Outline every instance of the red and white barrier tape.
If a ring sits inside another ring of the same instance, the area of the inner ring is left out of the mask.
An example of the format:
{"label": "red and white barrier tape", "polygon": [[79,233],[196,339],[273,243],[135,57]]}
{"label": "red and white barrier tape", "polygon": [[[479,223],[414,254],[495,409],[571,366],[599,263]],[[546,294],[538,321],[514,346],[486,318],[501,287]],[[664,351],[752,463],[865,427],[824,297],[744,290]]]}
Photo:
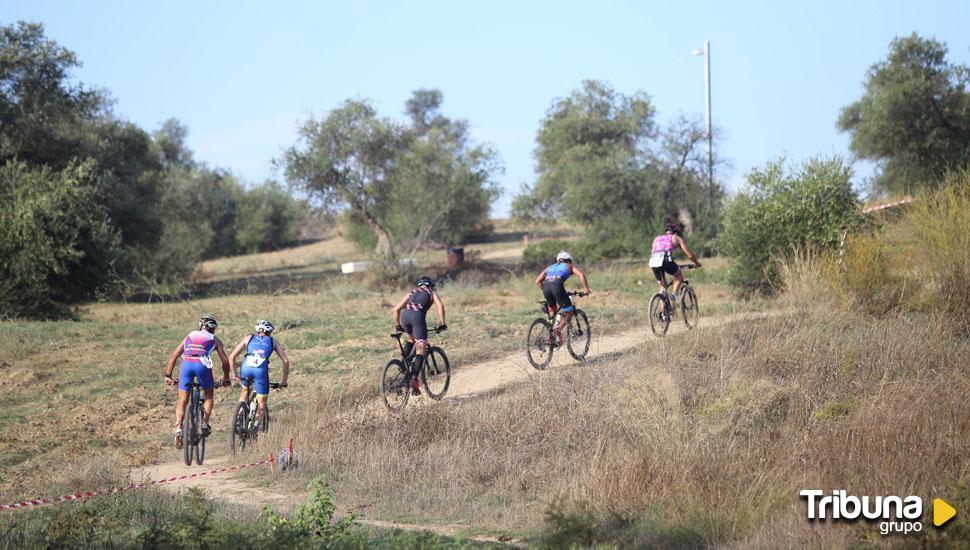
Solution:
{"label": "red and white barrier tape", "polygon": [[246,464],[221,468],[204,472],[199,472],[141,483],[135,483],[122,487],[117,487],[95,491],[79,492],[58,497],[47,497],[8,504],[0,504],[0,511],[35,507],[47,504],[74,501],[97,496],[112,494],[175,482],[187,479],[198,478],[229,472],[234,472],[242,469],[272,462],[272,458]]}

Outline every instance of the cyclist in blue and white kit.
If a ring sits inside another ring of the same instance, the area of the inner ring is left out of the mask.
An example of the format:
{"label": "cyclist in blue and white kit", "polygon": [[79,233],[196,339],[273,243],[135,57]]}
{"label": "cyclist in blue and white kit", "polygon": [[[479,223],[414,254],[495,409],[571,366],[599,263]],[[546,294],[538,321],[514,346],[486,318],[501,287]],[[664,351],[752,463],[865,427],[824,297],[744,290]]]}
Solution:
{"label": "cyclist in blue and white kit", "polygon": [[202,433],[207,436],[211,430],[209,424],[213,406],[213,398],[214,380],[212,372],[213,365],[210,356],[213,350],[217,352],[222,364],[223,375],[222,386],[229,386],[229,360],[225,353],[222,341],[214,335],[218,323],[214,316],[205,313],[199,320],[199,329],[188,334],[173,352],[168,362],[164,379],[167,385],[175,385],[172,375],[177,360],[181,357],[178,401],[176,407],[176,421],[175,448],[181,448],[183,441],[182,423],[189,397],[188,386],[196,377],[204,390]]}
{"label": "cyclist in blue and white kit", "polygon": [[542,290],[548,306],[549,315],[554,316],[559,308],[562,308],[563,315],[554,330],[555,337],[561,341],[561,329],[566,326],[573,313],[574,307],[564,286],[565,280],[575,273],[579,278],[587,295],[591,293],[586,276],[580,269],[573,266],[573,258],[567,251],[560,251],[556,258],[556,263],[549,266],[543,270],[535,280],[535,284]]}
{"label": "cyclist in blue and white kit", "polygon": [[[283,368],[280,387],[286,387],[289,373],[289,361],[282,343],[271,336],[275,327],[268,321],[259,319],[255,327],[255,333],[242,339],[232,351],[229,358],[235,377],[243,386],[239,401],[246,402],[248,384],[247,379],[252,376],[256,392],[258,407],[256,415],[256,426],[260,425],[266,409],[269,391],[269,359],[271,354],[275,352],[282,362]],[[241,374],[236,366],[236,357],[246,349]]]}

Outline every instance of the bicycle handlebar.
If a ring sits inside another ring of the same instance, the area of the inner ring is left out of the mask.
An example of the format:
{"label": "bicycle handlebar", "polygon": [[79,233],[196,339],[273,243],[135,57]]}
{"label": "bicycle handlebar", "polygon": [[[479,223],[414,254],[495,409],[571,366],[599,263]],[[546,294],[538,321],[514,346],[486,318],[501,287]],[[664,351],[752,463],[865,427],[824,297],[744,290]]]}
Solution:
{"label": "bicycle handlebar", "polygon": [[[393,338],[399,339],[407,333],[404,332],[397,332],[389,334],[392,339]],[[447,330],[440,326],[435,328],[429,328],[428,331],[429,332],[439,333]]]}
{"label": "bicycle handlebar", "polygon": [[[279,389],[289,387],[283,385],[279,383],[270,382],[268,386],[272,389]],[[251,384],[255,381],[253,376],[249,376],[244,379],[242,378],[236,378],[241,382],[245,381],[247,384]]]}

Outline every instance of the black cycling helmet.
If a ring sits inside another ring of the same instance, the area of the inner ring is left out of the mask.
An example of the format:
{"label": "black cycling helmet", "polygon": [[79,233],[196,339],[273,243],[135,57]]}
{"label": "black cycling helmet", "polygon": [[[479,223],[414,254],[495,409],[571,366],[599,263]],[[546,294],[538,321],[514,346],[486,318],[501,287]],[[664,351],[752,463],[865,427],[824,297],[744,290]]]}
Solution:
{"label": "black cycling helmet", "polygon": [[209,314],[204,314],[200,316],[199,323],[199,329],[210,329],[214,330],[218,325],[218,321],[213,315]]}
{"label": "black cycling helmet", "polygon": [[665,224],[665,232],[670,232],[675,234],[680,235],[681,231],[681,227],[679,224],[672,222]]}
{"label": "black cycling helmet", "polygon": [[435,282],[431,277],[427,276],[422,276],[415,284],[420,287],[423,286],[433,289],[435,288]]}

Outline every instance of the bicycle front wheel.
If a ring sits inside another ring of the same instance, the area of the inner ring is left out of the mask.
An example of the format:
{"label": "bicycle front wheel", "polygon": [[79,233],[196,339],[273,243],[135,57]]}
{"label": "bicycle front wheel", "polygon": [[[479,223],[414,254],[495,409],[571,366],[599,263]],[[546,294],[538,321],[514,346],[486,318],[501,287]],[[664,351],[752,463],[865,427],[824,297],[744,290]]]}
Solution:
{"label": "bicycle front wheel", "polygon": [[442,349],[438,347],[431,347],[425,360],[421,375],[422,382],[428,396],[435,400],[440,400],[446,393],[450,384],[450,365],[446,355]]}
{"label": "bicycle front wheel", "polygon": [[248,416],[248,404],[245,402],[240,402],[237,407],[232,422],[230,432],[230,450],[232,455],[236,453],[237,447],[241,451],[245,448],[248,437],[248,433],[246,428]]}
{"label": "bicycle front wheel", "polygon": [[669,306],[661,293],[656,293],[651,300],[649,311],[651,331],[658,336],[664,336],[668,330],[670,322]]}
{"label": "bicycle front wheel", "polygon": [[699,317],[699,307],[696,295],[693,288],[687,287],[685,291],[682,292],[681,299],[681,303],[683,315],[686,326],[690,329],[694,328],[697,325]]}
{"label": "bicycle front wheel", "polygon": [[395,412],[402,410],[405,406],[408,400],[411,390],[410,386],[407,382],[407,373],[406,368],[400,359],[392,359],[386,363],[382,370],[380,382],[380,393],[385,404],[388,409]]}
{"label": "bicycle front wheel", "polygon": [[590,326],[588,318],[584,311],[576,309],[566,328],[566,337],[567,349],[572,357],[579,361],[584,361],[588,352],[591,341]]}
{"label": "bicycle front wheel", "polygon": [[527,332],[526,347],[527,357],[531,365],[538,370],[544,370],[550,363],[553,351],[553,347],[551,340],[553,335],[552,328],[549,322],[541,318],[537,318],[530,325]]}

